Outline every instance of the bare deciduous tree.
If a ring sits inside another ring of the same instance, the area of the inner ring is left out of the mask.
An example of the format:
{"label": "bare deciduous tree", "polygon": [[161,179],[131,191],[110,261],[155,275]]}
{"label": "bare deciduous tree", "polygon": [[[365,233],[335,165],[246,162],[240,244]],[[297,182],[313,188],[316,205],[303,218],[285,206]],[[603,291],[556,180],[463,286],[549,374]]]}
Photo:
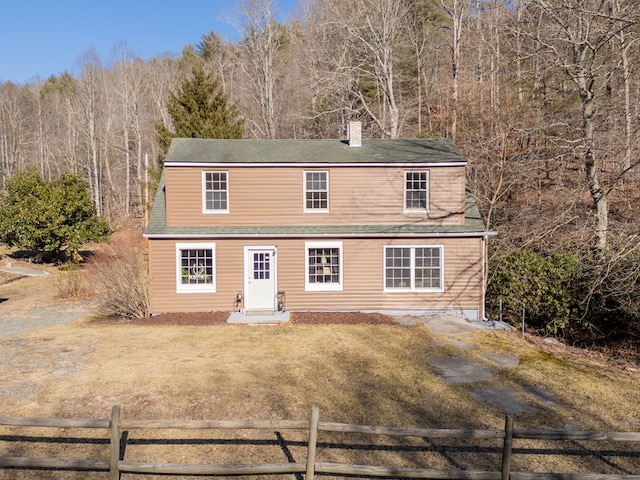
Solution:
{"label": "bare deciduous tree", "polygon": [[336,34],[334,47],[338,50],[329,54],[333,61],[333,65],[329,65],[329,70],[343,71],[351,81],[346,86],[349,94],[357,98],[364,111],[373,121],[384,136],[396,139],[400,134],[401,107],[398,97],[398,76],[396,65],[406,35],[408,9],[407,4],[401,1],[373,0],[356,0],[347,2],[340,0],[326,1],[322,14],[324,25]]}
{"label": "bare deciduous tree", "polygon": [[614,14],[612,2],[600,0],[532,0],[531,11],[544,17],[545,29],[532,32],[537,43],[543,48],[551,63],[568,77],[580,102],[580,120],[573,122],[574,146],[579,152],[585,169],[587,187],[593,203],[595,215],[595,247],[601,251],[606,250],[609,225],[609,212],[608,195],[611,190],[603,177],[604,164],[608,150],[598,143],[598,107],[602,97],[606,95],[607,84],[617,68],[620,57],[620,49],[615,48],[615,39],[637,23],[637,1],[627,2],[625,12],[619,11]]}
{"label": "bare deciduous tree", "polygon": [[452,84],[451,91],[451,97],[452,107],[450,133],[452,139],[455,141],[457,133],[459,95],[459,71],[463,18],[465,10],[465,0],[441,0],[443,8],[451,20],[451,80]]}
{"label": "bare deciduous tree", "polygon": [[261,119],[261,123],[253,122],[258,136],[272,139],[277,137],[278,126],[277,105],[281,92],[277,91],[276,87],[282,66],[279,57],[279,52],[283,47],[286,40],[286,29],[276,21],[274,0],[240,0],[237,8],[241,13],[241,25],[243,32],[243,38],[240,44],[240,52],[247,92],[257,105]]}
{"label": "bare deciduous tree", "polygon": [[81,81],[75,97],[78,116],[76,120],[79,131],[84,141],[86,160],[86,170],[93,201],[98,215],[102,215],[103,210],[102,197],[102,163],[100,157],[99,135],[98,131],[101,112],[100,103],[100,87],[101,59],[95,51],[89,51],[84,55],[82,68]]}

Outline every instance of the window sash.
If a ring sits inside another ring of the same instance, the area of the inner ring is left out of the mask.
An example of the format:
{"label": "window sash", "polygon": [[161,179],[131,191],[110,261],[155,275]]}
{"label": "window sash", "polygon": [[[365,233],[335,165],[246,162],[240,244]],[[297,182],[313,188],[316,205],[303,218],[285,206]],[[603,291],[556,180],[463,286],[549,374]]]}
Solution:
{"label": "window sash", "polygon": [[340,257],[338,248],[310,248],[308,251],[308,261],[309,265],[308,272],[308,276],[309,283],[339,283],[340,277]]}
{"label": "window sash", "polygon": [[342,282],[342,273],[343,265],[342,246],[342,242],[333,242],[329,243],[319,242],[307,242],[305,245],[305,289],[308,291],[341,291],[343,287]]}
{"label": "window sash", "polygon": [[205,171],[203,174],[203,211],[210,213],[226,213],[229,211],[228,198],[228,172],[222,171]]}
{"label": "window sash", "polygon": [[215,292],[216,288],[215,265],[215,244],[209,243],[177,243],[176,248],[176,292],[181,293]]}
{"label": "window sash", "polygon": [[180,269],[181,284],[213,284],[213,253],[211,249],[185,249],[180,251],[181,271]]}
{"label": "window sash", "polygon": [[385,248],[384,290],[419,291],[443,291],[443,246],[390,246]]}
{"label": "window sash", "polygon": [[253,252],[253,279],[258,280],[269,280],[271,272],[271,254],[268,252]]}
{"label": "window sash", "polygon": [[405,211],[418,211],[423,212],[428,210],[428,186],[429,178],[428,171],[405,171],[405,200],[404,207]]}
{"label": "window sash", "polygon": [[304,212],[324,212],[328,211],[329,179],[328,171],[305,171],[304,174],[305,189],[304,208]]}

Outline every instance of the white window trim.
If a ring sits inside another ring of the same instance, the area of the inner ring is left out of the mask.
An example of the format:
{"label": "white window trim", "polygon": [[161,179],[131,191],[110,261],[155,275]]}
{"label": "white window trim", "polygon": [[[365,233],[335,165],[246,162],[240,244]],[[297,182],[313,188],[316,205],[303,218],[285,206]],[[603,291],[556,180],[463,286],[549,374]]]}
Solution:
{"label": "white window trim", "polygon": [[[430,198],[430,170],[426,169],[415,169],[411,170],[404,170],[403,175],[403,213],[412,214],[423,214],[429,212]],[[427,185],[426,198],[426,208],[406,208],[407,198],[407,185],[406,187],[408,173],[413,173],[415,172],[426,173],[426,181]]]}
{"label": "white window trim", "polygon": [[[390,293],[413,292],[430,292],[439,293],[444,292],[444,272],[445,268],[444,247],[443,245],[385,245],[383,249],[383,291]],[[415,285],[415,248],[436,248],[440,250],[440,257],[441,261],[440,268],[440,288],[435,288],[426,287],[416,288]],[[409,287],[399,288],[387,287],[386,276],[386,251],[391,248],[409,248],[411,252],[411,260],[410,264],[411,274],[411,286]]]}
{"label": "white window trim", "polygon": [[[329,180],[330,182],[330,175],[328,170],[303,170],[303,213],[329,213],[330,200],[329,196],[330,188]],[[307,184],[306,179],[307,173],[326,173],[326,181],[327,203],[327,208],[307,208]]]}
{"label": "white window trim", "polygon": [[[203,170],[201,178],[202,182],[201,184],[202,196],[202,212],[205,214],[228,214],[230,211],[230,176],[228,171],[224,170]],[[206,186],[206,173],[225,173],[227,186],[226,192],[227,202],[227,209],[207,209],[206,194],[207,193]]]}
{"label": "white window trim", "polygon": [[[305,258],[305,291],[343,291],[344,262],[343,249],[343,242],[305,242],[305,248],[304,252]],[[326,249],[333,248],[337,248],[339,252],[339,283],[309,283],[309,248],[321,248]]]}
{"label": "white window trim", "polygon": [[[216,293],[216,247],[215,243],[176,243],[176,293]],[[182,284],[181,277],[181,250],[197,250],[199,249],[212,250],[212,284]]]}

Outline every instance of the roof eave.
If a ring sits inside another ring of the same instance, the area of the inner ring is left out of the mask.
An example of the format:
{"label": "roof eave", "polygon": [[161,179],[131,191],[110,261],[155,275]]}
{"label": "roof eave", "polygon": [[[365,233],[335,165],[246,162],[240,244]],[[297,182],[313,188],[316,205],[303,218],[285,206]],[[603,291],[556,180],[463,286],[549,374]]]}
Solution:
{"label": "roof eave", "polygon": [[226,168],[235,167],[270,167],[268,168],[281,167],[315,168],[322,167],[390,167],[412,168],[457,167],[465,167],[468,161],[445,162],[372,162],[364,163],[350,162],[346,163],[338,162],[252,162],[248,161],[238,162],[228,162],[206,161],[195,162],[191,161],[169,161],[164,163],[164,167],[210,167],[213,165]]}
{"label": "roof eave", "polygon": [[206,238],[227,239],[250,238],[396,238],[400,237],[405,238],[478,238],[496,236],[498,232],[492,231],[469,231],[467,232],[422,232],[418,233],[414,232],[400,233],[320,233],[258,233],[253,234],[245,233],[145,233],[143,237],[151,239],[201,239]]}

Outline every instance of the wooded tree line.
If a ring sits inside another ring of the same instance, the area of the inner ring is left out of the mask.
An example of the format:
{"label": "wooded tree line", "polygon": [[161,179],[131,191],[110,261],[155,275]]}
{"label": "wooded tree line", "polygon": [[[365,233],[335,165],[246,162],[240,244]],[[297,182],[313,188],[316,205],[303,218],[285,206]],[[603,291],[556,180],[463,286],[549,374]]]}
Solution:
{"label": "wooded tree line", "polygon": [[579,324],[596,302],[608,314],[637,319],[638,240],[638,131],[640,116],[640,78],[637,61],[640,51],[640,0],[308,0],[292,20],[278,22],[275,0],[239,0],[235,18],[242,40],[227,41],[214,32],[204,32],[199,44],[185,46],[180,58],[154,58],[146,62],[134,57],[122,46],[108,62],[88,51],[77,75],[67,74],[23,85],[0,84],[0,189],[14,172],[35,167],[46,179],[70,172],[78,174],[88,181],[96,210],[112,222],[143,217],[148,172],[160,156],[156,125],[174,129],[166,100],[191,75],[194,66],[201,66],[216,82],[243,120],[244,138],[339,138],[347,119],[362,120],[364,137],[447,137],[454,140],[457,150],[470,159],[468,182],[479,203],[488,229],[500,232],[493,244],[496,263],[525,248],[545,256],[564,249],[580,257],[585,283],[568,308]]}

